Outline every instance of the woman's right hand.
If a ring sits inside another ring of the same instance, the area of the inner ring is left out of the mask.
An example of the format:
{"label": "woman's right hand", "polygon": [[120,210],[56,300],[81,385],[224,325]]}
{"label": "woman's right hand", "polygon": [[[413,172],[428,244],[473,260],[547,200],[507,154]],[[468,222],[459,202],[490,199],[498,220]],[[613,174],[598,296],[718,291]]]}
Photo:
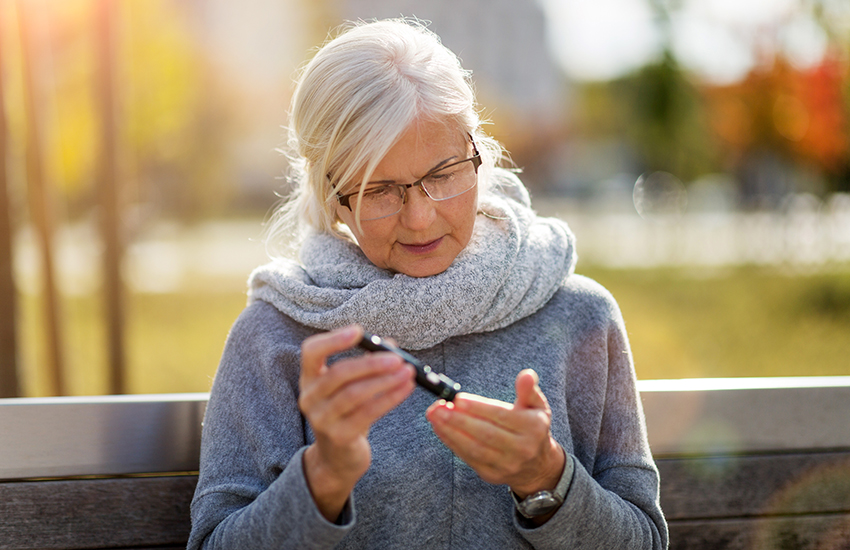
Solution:
{"label": "woman's right hand", "polygon": [[407,398],[414,386],[414,369],[393,353],[370,353],[337,361],[330,368],[327,364],[327,357],[356,346],[364,334],[361,327],[353,325],[307,338],[302,345],[299,407],[310,424],[316,440],[304,453],[305,476],[315,502],[325,518],[332,522],[336,520],[355,485],[368,469],[371,461],[371,450],[367,437],[372,424]]}

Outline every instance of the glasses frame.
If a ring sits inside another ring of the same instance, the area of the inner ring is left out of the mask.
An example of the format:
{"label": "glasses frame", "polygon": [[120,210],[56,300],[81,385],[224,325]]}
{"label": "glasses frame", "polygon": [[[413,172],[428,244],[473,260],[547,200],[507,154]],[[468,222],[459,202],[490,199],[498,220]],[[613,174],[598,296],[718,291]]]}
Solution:
{"label": "glasses frame", "polygon": [[[392,183],[384,184],[385,186],[400,187],[402,190],[402,208],[407,200],[407,190],[418,185],[432,201],[438,202],[448,200],[464,194],[474,188],[477,183],[468,189],[455,195],[438,199],[431,196],[427,189],[423,185],[424,180],[436,173],[461,164],[467,162],[472,162],[476,176],[479,168],[483,162],[474,141],[470,141],[473,149],[473,156],[438,167],[430,171],[416,181],[408,184],[398,183]],[[352,213],[354,210],[350,203],[350,198],[360,194],[359,189],[357,192],[342,194],[337,193],[337,199],[341,206],[348,208]],[[394,215],[401,211],[401,208],[396,212],[375,218],[370,218],[360,221],[369,221],[386,218]]]}

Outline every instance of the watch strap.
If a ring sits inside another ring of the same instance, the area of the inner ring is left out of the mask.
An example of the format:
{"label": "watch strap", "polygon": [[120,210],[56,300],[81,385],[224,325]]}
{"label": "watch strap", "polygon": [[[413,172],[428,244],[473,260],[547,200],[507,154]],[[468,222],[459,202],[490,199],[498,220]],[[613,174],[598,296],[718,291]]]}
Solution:
{"label": "watch strap", "polygon": [[[537,492],[527,496],[521,502],[513,491],[510,491],[517,510],[521,515],[529,519],[540,515],[544,515],[561,505],[564,501],[572,480],[574,469],[574,460],[570,454],[564,451],[565,457],[565,462],[563,470],[558,482],[553,490],[546,490]],[[532,511],[529,502],[537,502],[549,499],[552,505],[543,511]]]}
{"label": "watch strap", "polygon": [[553,492],[555,497],[559,499],[560,503],[564,501],[567,493],[572,481],[574,470],[574,464],[572,456],[564,450],[565,458],[565,463],[563,472]]}

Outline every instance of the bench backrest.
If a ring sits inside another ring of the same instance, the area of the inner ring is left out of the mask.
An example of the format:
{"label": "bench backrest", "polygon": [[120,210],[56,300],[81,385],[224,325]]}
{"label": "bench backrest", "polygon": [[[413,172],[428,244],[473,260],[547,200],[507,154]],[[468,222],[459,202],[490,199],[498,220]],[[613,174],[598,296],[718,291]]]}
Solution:
{"label": "bench backrest", "polygon": [[[662,506],[670,524],[671,548],[704,549],[795,548],[845,548],[850,532],[850,376],[821,379],[723,379],[640,382],[650,442],[660,470]],[[207,394],[0,400],[0,549],[49,548],[184,548],[189,530],[188,508],[196,480],[201,422]]]}
{"label": "bench backrest", "polygon": [[185,548],[189,532],[189,506],[197,479],[198,455],[202,417],[207,398],[206,394],[154,395],[32,399],[0,399],[0,549],[65,548]]}
{"label": "bench backrest", "polygon": [[790,550],[850,548],[850,377],[827,378],[749,379],[642,382],[641,387],[650,441],[661,475],[661,502],[670,528],[671,548],[695,550],[741,549]]}

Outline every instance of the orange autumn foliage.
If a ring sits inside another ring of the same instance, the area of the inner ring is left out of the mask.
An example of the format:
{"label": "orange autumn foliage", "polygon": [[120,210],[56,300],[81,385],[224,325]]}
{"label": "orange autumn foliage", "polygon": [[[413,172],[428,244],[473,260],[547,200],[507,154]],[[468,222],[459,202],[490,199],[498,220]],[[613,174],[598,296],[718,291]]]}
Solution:
{"label": "orange autumn foliage", "polygon": [[798,69],[780,56],[769,66],[756,68],[742,81],[732,85],[708,87],[704,89],[711,126],[721,140],[728,161],[733,165],[755,149],[762,148],[772,149],[797,161],[816,166],[826,172],[834,172],[850,161],[850,138],[848,134],[848,107],[843,93],[850,83],[848,67],[838,55],[829,54],[818,65],[807,69]]}

